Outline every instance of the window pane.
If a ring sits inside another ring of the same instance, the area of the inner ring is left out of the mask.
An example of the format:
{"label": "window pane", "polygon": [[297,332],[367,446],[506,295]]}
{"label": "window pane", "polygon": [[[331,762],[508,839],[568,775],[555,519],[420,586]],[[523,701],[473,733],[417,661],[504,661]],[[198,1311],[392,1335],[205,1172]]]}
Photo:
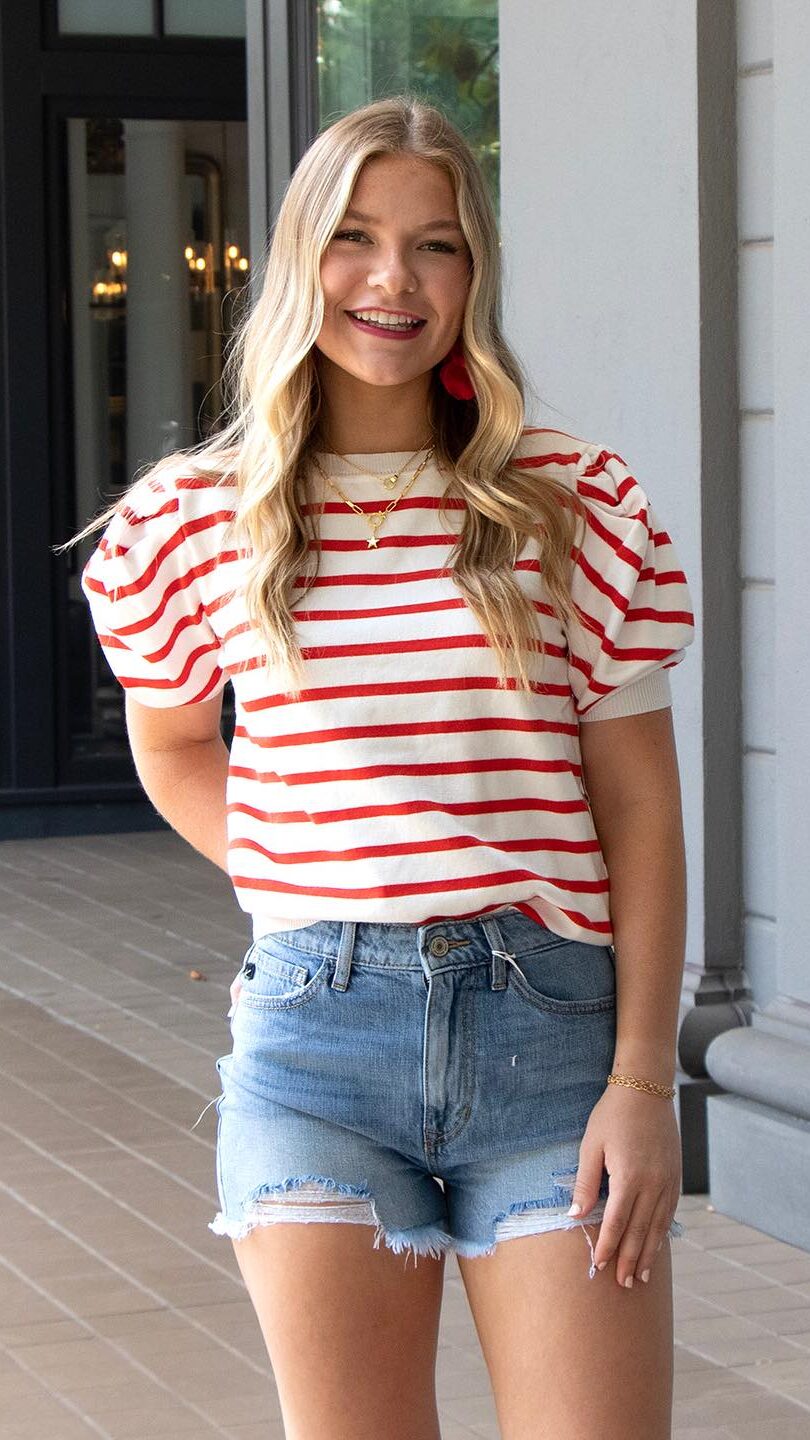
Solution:
{"label": "window pane", "polygon": [[407,90],[437,105],[464,133],[487,177],[496,211],[499,203],[499,135],[498,0],[318,0],[318,56],[320,117],[322,126],[368,101]]}
{"label": "window pane", "polygon": [[[125,489],[138,470],[171,451],[205,439],[223,423],[222,370],[250,273],[248,252],[247,127],[243,122],[110,117],[68,118],[66,125],[70,259],[68,313],[74,460],[69,505],[70,529],[78,528]],[[95,638],[80,583],[80,571],[99,538],[97,533],[71,551],[63,645],[68,687],[66,752],[71,780],[97,778],[98,767],[120,764],[123,779],[130,774],[122,693]]]}
{"label": "window pane", "polygon": [[169,35],[224,37],[244,37],[246,29],[245,10],[245,0],[164,0],[164,34]]}
{"label": "window pane", "polygon": [[126,4],[118,0],[59,0],[58,15],[59,31],[64,34],[129,35],[153,35],[153,9],[152,0],[126,0]]}

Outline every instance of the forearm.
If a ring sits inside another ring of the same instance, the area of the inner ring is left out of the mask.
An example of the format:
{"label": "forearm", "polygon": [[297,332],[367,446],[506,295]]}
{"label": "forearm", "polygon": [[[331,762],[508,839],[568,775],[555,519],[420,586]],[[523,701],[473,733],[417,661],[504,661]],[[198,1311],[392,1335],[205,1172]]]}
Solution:
{"label": "forearm", "polygon": [[227,870],[226,786],[229,758],[229,751],[220,735],[212,739],[163,748],[133,747],[133,756],[142,786],[157,810],[184,839],[221,869]]}
{"label": "forearm", "polygon": [[679,1005],[684,963],[686,924],[686,862],[679,792],[622,808],[596,823],[610,881],[610,905],[616,962],[617,1028],[613,1070],[670,1085],[674,1082]]}

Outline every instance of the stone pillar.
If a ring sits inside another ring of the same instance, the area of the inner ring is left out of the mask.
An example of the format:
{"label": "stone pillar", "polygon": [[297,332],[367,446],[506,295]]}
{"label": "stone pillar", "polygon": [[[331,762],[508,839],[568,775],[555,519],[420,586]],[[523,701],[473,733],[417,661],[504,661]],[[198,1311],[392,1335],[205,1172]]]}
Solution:
{"label": "stone pillar", "polygon": [[[727,1093],[712,1096],[708,1106],[712,1193],[720,1210],[787,1241],[810,1249],[810,840],[810,631],[807,621],[808,568],[806,539],[810,522],[810,490],[804,461],[810,372],[810,273],[807,262],[810,239],[810,94],[806,85],[810,59],[810,18],[803,0],[783,0],[775,7],[772,43],[773,129],[772,152],[761,156],[759,172],[773,175],[773,232],[762,236],[762,260],[773,258],[773,333],[762,338],[774,364],[763,367],[756,403],[772,424],[775,480],[771,497],[774,517],[772,631],[761,642],[773,647],[773,682],[764,700],[772,740],[770,805],[774,839],[772,865],[775,915],[769,928],[773,954],[767,995],[753,1015],[751,1029],[726,1033],[714,1040],[706,1056],[710,1075]],[[766,123],[760,135],[748,138],[748,150],[770,139]],[[751,846],[768,842],[751,828]],[[765,62],[759,59],[759,74],[767,75]]]}

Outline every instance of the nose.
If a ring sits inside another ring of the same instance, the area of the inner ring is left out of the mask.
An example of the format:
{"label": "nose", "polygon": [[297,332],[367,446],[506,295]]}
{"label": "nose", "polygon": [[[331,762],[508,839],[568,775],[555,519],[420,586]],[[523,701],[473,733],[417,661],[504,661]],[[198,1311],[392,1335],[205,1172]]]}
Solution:
{"label": "nose", "polygon": [[399,249],[393,247],[377,255],[367,277],[367,283],[374,288],[381,288],[391,295],[413,292],[417,287],[417,280],[405,254]]}

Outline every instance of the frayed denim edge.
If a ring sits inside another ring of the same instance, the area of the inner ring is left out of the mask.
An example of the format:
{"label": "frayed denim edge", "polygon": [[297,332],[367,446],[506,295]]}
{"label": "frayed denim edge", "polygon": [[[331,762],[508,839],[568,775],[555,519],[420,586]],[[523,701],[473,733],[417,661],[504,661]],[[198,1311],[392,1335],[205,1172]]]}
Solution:
{"label": "frayed denim edge", "polygon": [[[590,1279],[598,1273],[594,1263],[594,1247],[586,1228],[588,1223],[599,1224],[604,1217],[606,1197],[601,1197],[585,1217],[569,1217],[565,1214],[550,1216],[534,1231],[518,1232],[513,1236],[496,1236],[497,1226],[512,1217],[536,1210],[550,1209],[566,1202],[573,1186],[562,1177],[575,1178],[575,1171],[556,1172],[557,1183],[553,1197],[515,1202],[508,1210],[500,1213],[493,1219],[493,1238],[487,1242],[468,1241],[452,1236],[437,1223],[429,1223],[409,1230],[387,1231],[380,1221],[367,1180],[359,1186],[316,1175],[289,1178],[279,1184],[259,1186],[247,1199],[245,1209],[254,1205],[266,1196],[284,1194],[314,1183],[333,1193],[368,1202],[376,1225],[373,1248],[378,1250],[381,1240],[396,1254],[404,1252],[440,1258],[450,1248],[465,1259],[493,1255],[498,1244],[518,1234],[545,1233],[560,1229],[582,1228],[591,1252]],[[255,1227],[279,1222],[280,1217],[269,1211],[266,1216],[254,1213],[248,1220],[233,1221],[220,1212],[207,1227],[215,1234],[237,1240],[244,1239]],[[667,1232],[668,1239],[681,1238],[686,1228],[674,1217]],[[328,1213],[317,1214],[318,1206],[313,1206],[313,1215],[296,1223],[330,1223]]]}

